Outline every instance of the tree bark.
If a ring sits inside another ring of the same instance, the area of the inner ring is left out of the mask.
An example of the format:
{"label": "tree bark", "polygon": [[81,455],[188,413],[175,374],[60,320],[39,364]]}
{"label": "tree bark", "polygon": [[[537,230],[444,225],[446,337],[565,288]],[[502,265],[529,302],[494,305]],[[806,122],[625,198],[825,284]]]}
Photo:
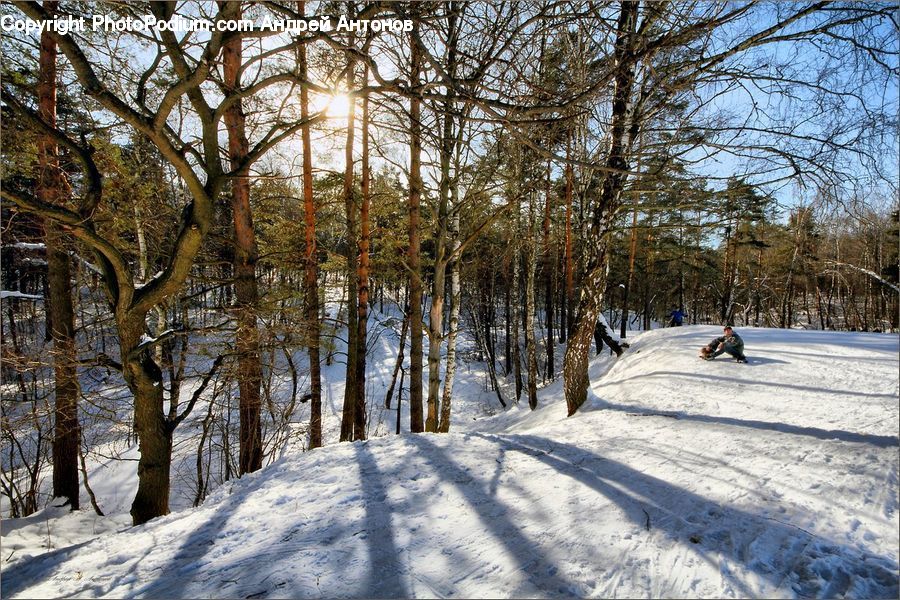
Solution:
{"label": "tree bark", "polygon": [[537,380],[537,360],[536,341],[534,329],[535,315],[535,287],[537,254],[536,249],[536,212],[537,192],[533,191],[529,203],[528,230],[526,246],[525,319],[525,341],[527,365],[527,386],[529,405],[532,411],[537,408],[537,402],[536,386]]}
{"label": "tree bark", "polygon": [[[438,432],[438,399],[440,384],[440,352],[443,341],[443,310],[445,298],[446,274],[448,263],[448,240],[451,187],[455,185],[451,178],[451,164],[454,147],[454,107],[452,91],[448,90],[448,95],[443,107],[443,123],[439,152],[440,172],[438,209],[434,242],[435,248],[434,274],[432,284],[431,305],[429,315],[429,350],[428,355],[429,377],[425,431]],[[456,47],[457,30],[456,25],[456,3],[450,3],[448,23],[447,68],[450,77],[455,77]],[[449,419],[449,403],[447,407]]]}
{"label": "tree bark", "polygon": [[[306,341],[310,371],[310,448],[322,447],[321,378],[320,351],[320,331],[318,297],[318,273],[316,231],[316,213],[313,186],[308,88],[301,85],[300,97],[301,103],[301,118],[304,122],[301,132],[303,157],[303,188],[305,231],[304,281],[305,295],[305,326],[307,333]],[[302,44],[299,50],[298,65],[301,79],[306,80],[308,71],[306,45]],[[299,14],[305,16],[305,0],[299,0]]]}
{"label": "tree bark", "polygon": [[145,329],[146,313],[132,313],[120,312],[116,316],[120,337],[124,378],[135,397],[134,425],[139,439],[140,458],[138,464],[138,490],[130,511],[134,524],[138,525],[169,512],[168,508],[173,426],[167,419],[163,411],[163,399],[162,371],[151,358],[149,348],[139,348]]}
{"label": "tree bark", "polygon": [[507,405],[503,398],[501,390],[496,374],[494,363],[487,348],[485,341],[486,333],[482,331],[481,318],[478,313],[480,312],[477,308],[474,310],[470,310],[470,315],[473,326],[473,331],[476,343],[486,359],[490,381],[493,388],[501,405],[505,408]]}
{"label": "tree bark", "polygon": [[597,204],[592,211],[590,236],[587,242],[589,250],[588,261],[576,318],[575,329],[566,351],[564,374],[564,386],[568,416],[573,415],[586,400],[589,382],[587,369],[591,338],[602,307],[602,296],[605,288],[607,267],[606,236],[620,204],[620,196],[626,182],[628,170],[627,155],[630,143],[627,139],[629,104],[636,69],[634,52],[638,2],[622,1],[620,7],[616,45],[616,67],[609,149],[606,165],[608,169],[602,185]]}
{"label": "tree bark", "polygon": [[[576,327],[569,339],[564,360],[564,389],[567,405],[568,416],[572,416],[586,400],[589,383],[588,376],[588,361],[595,325],[602,309],[602,293],[596,292],[592,293],[588,290],[602,290],[606,281],[606,266],[598,266],[591,270],[585,277],[577,314],[575,318]],[[605,248],[598,258],[605,259]]]}
{"label": "tree bark", "polygon": [[[398,375],[401,369],[404,358],[406,339],[409,326],[409,319],[407,315],[402,322],[398,354],[390,385],[386,393],[384,405],[386,409],[391,409],[391,402]],[[408,315],[408,306],[406,310]],[[399,403],[398,410],[399,412]]]}
{"label": "tree bark", "polygon": [[[437,431],[445,433],[450,431],[452,391],[456,368],[456,350],[459,326],[459,320],[461,297],[461,290],[459,258],[458,255],[451,264],[450,281],[450,301],[451,301],[445,376],[442,395],[439,427]],[[459,213],[456,212],[451,222],[451,229],[450,233],[452,249],[450,253],[455,254],[460,247],[459,232]]]}
{"label": "tree bark", "polygon": [[[240,429],[239,464],[240,474],[256,471],[262,467],[261,410],[260,388],[262,380],[262,372],[257,321],[259,298],[256,274],[258,255],[250,202],[249,165],[245,164],[250,149],[246,134],[246,125],[241,100],[236,100],[225,112],[224,119],[228,134],[228,146],[230,162],[235,175],[232,181],[232,209],[235,235],[234,256],[234,282],[237,324],[235,343],[238,365]],[[240,72],[242,64],[242,36],[236,35],[224,44],[222,52],[225,88],[232,94],[241,91]],[[234,18],[240,20],[242,9],[238,3]]]}
{"label": "tree bark", "polygon": [[[518,235],[518,231],[514,231],[511,245],[512,259],[512,279],[511,283],[512,293],[511,303],[512,307],[512,357],[515,386],[515,402],[518,403],[521,397],[523,386],[519,338],[519,333],[521,324],[520,311],[520,269]],[[516,213],[516,223],[518,226],[519,216],[519,203],[517,200],[515,209]]]}
{"label": "tree bark", "polygon": [[[365,395],[366,375],[366,352],[369,291],[369,263],[370,229],[369,218],[370,191],[369,154],[369,99],[367,93],[362,100],[362,123],[361,130],[362,142],[360,226],[358,272],[358,307],[357,330],[356,382],[357,389],[354,416],[354,440],[366,440],[366,399]],[[363,86],[368,86],[368,66],[364,70]]]}
{"label": "tree bark", "polygon": [[[563,315],[563,321],[560,327],[560,342],[564,343],[572,331],[574,322],[574,265],[572,231],[572,211],[574,174],[572,165],[567,163],[565,171],[565,230],[564,234],[565,254],[564,262],[565,282],[565,297]],[[571,132],[567,146],[567,160],[571,154]]]}
{"label": "tree bark", "polygon": [[421,175],[421,101],[418,96],[419,75],[421,67],[421,55],[414,38],[418,33],[418,22],[414,19],[411,40],[411,86],[413,94],[410,100],[410,151],[409,236],[408,263],[409,270],[410,306],[410,428],[412,432],[422,432],[424,428],[422,393],[423,354],[422,293],[419,226],[421,193],[423,185]]}
{"label": "tree bark", "polygon": [[722,293],[720,301],[720,322],[724,325],[729,323],[729,317],[733,300],[733,287],[732,248],[732,227],[730,224],[725,226],[725,239],[726,241],[722,280]]}
{"label": "tree bark", "polygon": [[[79,494],[78,457],[80,449],[80,429],[77,411],[79,388],[77,372],[77,354],[71,286],[71,273],[68,245],[58,225],[48,220],[44,224],[47,258],[48,296],[48,324],[53,342],[54,388],[55,397],[54,418],[54,432],[52,448],[53,466],[53,497],[64,497],[72,510],[79,510]],[[38,138],[38,155],[37,194],[42,201],[55,205],[62,203],[67,195],[66,184],[59,164],[57,144],[50,134]],[[40,36],[39,79],[37,88],[39,114],[49,126],[56,127],[56,71],[57,45],[46,30]],[[58,2],[48,0],[43,5],[51,14],[57,14]]]}
{"label": "tree bark", "polygon": [[80,390],[77,369],[77,351],[75,337],[74,314],[71,292],[70,258],[66,249],[68,245],[57,225],[50,222],[45,222],[45,233],[48,267],[49,305],[53,354],[55,403],[54,410],[54,433],[52,449],[53,461],[53,497],[66,497],[71,510],[79,510],[79,498],[78,453],[80,449],[80,428],[77,405]]}
{"label": "tree bark", "polygon": [[[504,375],[507,376],[510,374],[512,365],[511,342],[511,284],[507,281],[504,292],[505,308],[504,317],[505,321],[504,352]],[[508,262],[504,260],[504,267],[509,267]],[[509,269],[504,269],[505,273]]]}
{"label": "tree bark", "polygon": [[545,371],[546,378],[551,380],[555,378],[555,361],[554,352],[555,342],[553,330],[554,326],[554,308],[553,304],[554,292],[554,275],[555,257],[551,244],[551,214],[553,209],[552,194],[551,164],[548,160],[547,168],[546,189],[546,196],[543,227],[544,282],[545,286],[546,343],[547,365]]}
{"label": "tree bark", "polygon": [[623,297],[622,314],[620,328],[620,337],[624,339],[626,336],[627,326],[629,318],[629,297],[634,277],[634,271],[637,242],[637,230],[638,210],[636,205],[633,211],[629,257],[629,265],[628,274],[623,293]]}
{"label": "tree bark", "polygon": [[[354,162],[353,157],[355,126],[355,99],[351,98],[349,104],[345,150],[345,169],[343,187],[343,194],[345,210],[347,245],[347,260],[346,281],[348,302],[347,307],[348,334],[345,385],[340,437],[340,441],[352,441],[354,437],[358,389],[356,380],[358,355],[358,298],[357,247],[356,208],[353,191]],[[354,74],[355,62],[352,57],[348,60],[346,86],[348,93],[354,89]]]}

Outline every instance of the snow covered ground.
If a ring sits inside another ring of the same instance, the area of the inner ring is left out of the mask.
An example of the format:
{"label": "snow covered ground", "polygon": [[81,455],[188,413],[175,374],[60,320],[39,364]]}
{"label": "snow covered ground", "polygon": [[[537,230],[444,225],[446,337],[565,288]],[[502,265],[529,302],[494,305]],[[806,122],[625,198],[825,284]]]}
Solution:
{"label": "snow covered ground", "polygon": [[402,435],[287,454],[263,470],[218,488],[200,508],[183,510],[133,529],[121,515],[103,520],[86,511],[73,515],[50,508],[29,518],[3,521],[2,591],[3,597],[445,597],[612,596],[695,597],[898,597],[898,455],[900,418],[897,335],[742,329],[750,365],[736,364],[724,356],[708,363],[697,359],[697,349],[720,332],[715,327],[685,327],[641,333],[618,362],[603,356],[591,363],[593,395],[577,415],[568,419],[559,381],[539,391],[540,408],[532,413],[524,403],[494,417],[483,417],[497,399],[481,391],[482,371],[475,365],[459,369],[454,433],[443,435]]}

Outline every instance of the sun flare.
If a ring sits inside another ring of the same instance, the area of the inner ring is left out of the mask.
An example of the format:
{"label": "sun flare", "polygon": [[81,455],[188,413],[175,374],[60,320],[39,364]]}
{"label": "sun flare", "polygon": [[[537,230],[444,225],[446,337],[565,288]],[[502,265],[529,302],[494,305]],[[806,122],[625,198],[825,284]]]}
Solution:
{"label": "sun flare", "polygon": [[329,118],[345,118],[348,116],[350,108],[350,98],[345,94],[340,93],[332,95],[328,102],[326,113]]}

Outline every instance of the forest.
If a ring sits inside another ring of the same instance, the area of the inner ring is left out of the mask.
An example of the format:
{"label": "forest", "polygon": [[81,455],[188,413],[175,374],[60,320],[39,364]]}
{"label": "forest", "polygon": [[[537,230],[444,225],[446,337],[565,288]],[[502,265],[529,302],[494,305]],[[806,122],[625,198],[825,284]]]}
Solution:
{"label": "forest", "polygon": [[[134,525],[169,513],[172,480],[187,482],[195,507],[217,486],[270,464],[292,443],[307,449],[399,433],[448,432],[455,428],[456,370],[482,363],[499,411],[521,402],[537,408],[539,387],[562,380],[567,414],[574,415],[589,397],[588,361],[601,352],[627,353],[629,333],[664,327],[678,308],[690,325],[896,333],[900,330],[900,211],[898,207],[898,18],[895,4],[875,2],[741,2],[606,0],[397,2],[296,0],[126,3],[82,0],[13,1],[2,4],[2,471],[3,517],[26,517],[59,497],[78,510],[83,485],[100,514],[85,464],[98,457],[137,461],[138,486],[130,510]],[[324,379],[340,372],[339,427],[326,427]],[[387,349],[388,392],[371,385],[372,363]]]}

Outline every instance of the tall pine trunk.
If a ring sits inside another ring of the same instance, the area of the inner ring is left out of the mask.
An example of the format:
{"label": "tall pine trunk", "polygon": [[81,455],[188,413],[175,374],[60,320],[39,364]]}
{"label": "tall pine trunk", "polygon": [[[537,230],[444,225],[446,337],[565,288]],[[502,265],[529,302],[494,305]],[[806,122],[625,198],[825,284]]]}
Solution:
{"label": "tall pine trunk", "polygon": [[[353,187],[354,166],[353,157],[355,126],[355,99],[351,97],[349,101],[345,150],[345,169],[343,186],[346,226],[347,260],[346,278],[347,294],[347,356],[344,397],[341,426],[340,441],[350,441],[354,440],[358,388],[357,383],[358,339],[358,295],[356,206]],[[350,57],[347,68],[346,85],[348,93],[354,89],[354,75],[355,61]]]}
{"label": "tall pine trunk", "polygon": [[[316,245],[316,214],[313,193],[313,184],[309,119],[309,105],[308,90],[306,86],[301,86],[301,119],[306,123],[301,129],[303,157],[303,186],[305,233],[304,279],[305,297],[305,328],[307,332],[306,340],[310,369],[310,403],[311,407],[310,426],[310,448],[322,447],[321,380],[320,351],[320,329],[318,311],[318,271]],[[300,46],[298,63],[301,79],[307,80],[307,57],[306,44]],[[305,0],[299,0],[299,11],[301,16],[305,15]]]}
{"label": "tall pine trunk", "polygon": [[[369,290],[369,256],[370,234],[369,212],[370,198],[369,147],[369,99],[367,94],[363,97],[361,130],[362,142],[360,227],[358,272],[358,296],[356,385],[357,389],[354,416],[354,439],[359,440],[366,439],[366,398],[365,394],[366,378],[366,351]],[[368,66],[364,70],[363,87],[368,85]]]}
{"label": "tall pine trunk", "polygon": [[[55,223],[48,221],[44,223],[47,260],[49,297],[47,319],[53,344],[54,388],[55,398],[52,454],[53,462],[53,497],[66,498],[71,510],[79,509],[79,492],[78,459],[80,448],[80,429],[77,411],[79,391],[73,305],[71,290],[71,270],[67,244],[62,231]],[[55,205],[63,202],[66,195],[66,186],[59,163],[57,145],[51,135],[42,135],[38,140],[38,160],[37,195],[42,201]],[[40,36],[39,77],[37,91],[40,116],[49,126],[56,127],[56,69],[57,47],[49,33],[45,31]],[[56,14],[58,2],[48,1],[43,4],[50,14]]]}
{"label": "tall pine trunk", "polygon": [[521,398],[523,383],[521,369],[521,358],[519,340],[519,333],[521,324],[520,287],[520,270],[518,232],[520,204],[517,200],[515,208],[516,214],[515,220],[517,227],[512,236],[510,247],[512,254],[511,308],[512,312],[511,318],[512,326],[512,357],[515,386],[515,402],[518,403]]}
{"label": "tall pine trunk", "polygon": [[[257,318],[259,298],[256,276],[256,265],[258,258],[250,201],[249,165],[245,164],[250,149],[246,134],[246,121],[241,101],[237,100],[225,112],[224,119],[228,134],[228,148],[231,167],[235,174],[232,183],[232,207],[235,237],[234,254],[234,268],[237,327],[235,343],[238,363],[240,430],[239,464],[240,474],[256,471],[262,466],[261,414],[261,401],[260,390],[262,374]],[[229,93],[238,93],[240,89],[240,71],[242,64],[242,37],[236,34],[223,47],[224,84]],[[234,18],[241,19],[241,7],[237,6]]]}
{"label": "tall pine trunk", "polygon": [[554,255],[551,244],[552,183],[551,176],[551,165],[549,160],[547,166],[546,197],[543,226],[544,284],[545,288],[546,342],[546,365],[545,374],[547,379],[554,379],[555,359],[554,354],[555,342],[553,330],[554,324],[554,308],[553,304],[554,292]]}
{"label": "tall pine trunk", "polygon": [[424,428],[422,389],[423,361],[422,286],[420,260],[420,238],[419,234],[420,204],[423,185],[421,175],[421,101],[418,96],[419,75],[421,67],[420,51],[414,39],[418,32],[418,22],[414,20],[412,33],[410,37],[411,51],[411,88],[413,92],[410,102],[410,152],[409,233],[408,265],[409,269],[410,367],[410,428],[412,432],[422,432]]}
{"label": "tall pine trunk", "polygon": [[534,330],[536,313],[535,306],[535,287],[537,254],[536,249],[536,214],[537,192],[535,189],[529,202],[528,230],[526,244],[525,321],[525,338],[527,365],[527,386],[529,406],[533,411],[537,406],[536,384],[537,380],[537,360],[536,339]]}

